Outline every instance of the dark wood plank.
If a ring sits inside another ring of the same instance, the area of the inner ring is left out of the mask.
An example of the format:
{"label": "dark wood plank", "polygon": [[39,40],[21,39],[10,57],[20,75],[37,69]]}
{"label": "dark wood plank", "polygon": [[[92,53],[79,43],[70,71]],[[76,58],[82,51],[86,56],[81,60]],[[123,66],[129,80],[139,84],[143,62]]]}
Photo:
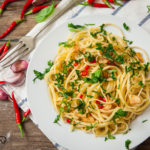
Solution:
{"label": "dark wood plank", "polygon": [[[28,120],[24,125],[24,136],[25,137],[21,138],[20,132],[15,122],[14,112],[12,104],[8,101],[0,101],[0,136],[5,136],[10,133],[10,136],[5,144],[0,144],[0,149],[5,150],[56,150],[55,146],[49,141],[37,127],[33,124],[31,120]],[[4,32],[10,24],[13,21],[19,18],[21,10],[25,2],[24,0],[20,0],[19,2],[12,3],[8,5],[2,16],[0,18],[0,34]],[[27,17],[26,16],[26,21],[17,26],[15,30],[10,33],[7,37],[2,40],[0,40],[0,48],[3,43],[9,39],[11,39],[11,47],[15,44],[17,40],[23,36],[32,29],[35,25],[36,24],[35,19],[35,15],[31,15]],[[149,138],[136,149],[137,150],[150,150],[150,138]],[[0,0],[0,4],[1,4],[3,0]]]}

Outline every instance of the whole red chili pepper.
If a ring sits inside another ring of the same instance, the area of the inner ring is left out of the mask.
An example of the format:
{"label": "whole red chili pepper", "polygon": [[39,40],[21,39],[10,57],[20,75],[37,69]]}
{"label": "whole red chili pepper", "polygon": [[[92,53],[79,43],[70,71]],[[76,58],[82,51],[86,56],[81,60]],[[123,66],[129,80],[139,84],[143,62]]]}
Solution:
{"label": "whole red chili pepper", "polygon": [[12,92],[12,97],[14,108],[15,114],[16,122],[20,130],[21,134],[22,138],[23,136],[23,131],[21,123],[21,119],[18,105],[17,104],[16,100],[14,96],[14,92]]}
{"label": "whole red chili pepper", "polygon": [[24,14],[28,8],[32,3],[33,0],[27,0],[27,1],[24,6],[22,10],[20,18],[21,18],[21,21],[23,19],[24,15]]}
{"label": "whole red chili pepper", "polygon": [[0,49],[0,54],[1,54],[5,47],[7,42],[5,42]]}
{"label": "whole red chili pepper", "polygon": [[6,83],[6,81],[0,81],[0,84],[2,84]]}
{"label": "whole red chili pepper", "polygon": [[102,8],[109,8],[106,4],[98,3],[93,3],[93,7]]}
{"label": "whole red chili pepper", "polygon": [[9,49],[10,43],[10,39],[6,44],[6,45],[0,57],[0,60],[3,58]]}
{"label": "whole red chili pepper", "polygon": [[0,39],[4,38],[9,32],[13,30],[15,26],[21,22],[23,21],[21,20],[16,20],[15,22],[14,20],[4,33],[0,35]]}
{"label": "whole red chili pepper", "polygon": [[8,3],[17,1],[19,0],[6,0],[1,4],[0,9],[0,15],[2,13],[5,7]]}
{"label": "whole red chili pepper", "polygon": [[88,0],[89,5],[90,4],[93,4],[95,0]]}
{"label": "whole red chili pepper", "polygon": [[113,8],[114,9],[113,5],[112,7],[111,4],[107,1],[109,0],[102,0],[109,8]]}
{"label": "whole red chili pepper", "polygon": [[116,5],[122,6],[122,4],[118,2],[116,1],[118,0],[109,0],[107,1]]}
{"label": "whole red chili pepper", "polygon": [[43,6],[39,6],[35,7],[31,10],[24,14],[27,15],[32,14],[37,12],[43,9],[44,8],[48,7],[49,6],[51,5],[41,5]]}
{"label": "whole red chili pepper", "polygon": [[[24,14],[27,15],[28,15],[38,12],[43,9],[49,6],[52,6],[50,5],[41,5],[43,6],[39,6],[35,7],[31,10]],[[57,5],[54,6],[57,7]]]}
{"label": "whole red chili pepper", "polygon": [[24,122],[26,118],[31,112],[31,110],[29,108],[25,113],[24,111],[24,116],[22,120],[22,122]]}
{"label": "whole red chili pepper", "polygon": [[107,0],[111,3],[114,3],[116,1],[114,0]]}

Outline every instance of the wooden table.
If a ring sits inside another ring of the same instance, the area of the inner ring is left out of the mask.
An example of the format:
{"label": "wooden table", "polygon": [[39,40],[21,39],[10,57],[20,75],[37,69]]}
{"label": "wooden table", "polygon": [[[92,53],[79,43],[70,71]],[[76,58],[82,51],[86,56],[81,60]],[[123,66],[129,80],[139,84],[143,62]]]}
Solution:
{"label": "wooden table", "polygon": [[[4,144],[0,144],[0,149],[3,150],[56,150],[55,146],[53,145],[33,123],[31,120],[26,121],[24,125],[24,136],[25,137],[21,138],[19,129],[18,128],[15,121],[13,105],[8,101],[0,101],[0,136],[8,136],[7,142]],[[12,21],[18,19],[22,8],[24,4],[24,0],[10,4],[9,5],[6,10],[0,18],[0,35],[3,31],[7,30],[6,29]],[[1,40],[0,41],[0,47],[1,47],[3,43],[9,39],[11,39],[11,46],[13,46],[18,40],[19,39],[32,29],[36,23],[35,20],[35,15],[31,15],[27,17],[26,16],[26,21],[22,23],[12,32],[5,38]],[[139,146],[136,150],[150,150],[150,138],[147,140]],[[0,0],[0,5],[1,3],[4,0]],[[137,139],[139,135],[137,135]]]}

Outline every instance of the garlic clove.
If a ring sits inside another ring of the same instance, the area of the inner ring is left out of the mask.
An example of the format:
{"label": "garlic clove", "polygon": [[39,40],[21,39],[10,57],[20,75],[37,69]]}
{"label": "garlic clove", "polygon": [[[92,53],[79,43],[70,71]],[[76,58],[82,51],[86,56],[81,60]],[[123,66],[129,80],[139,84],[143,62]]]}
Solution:
{"label": "garlic clove", "polygon": [[28,61],[24,60],[19,60],[17,61],[10,66],[10,69],[15,73],[16,73],[26,70],[28,66]]}
{"label": "garlic clove", "polygon": [[8,100],[9,96],[8,95],[5,91],[5,90],[0,87],[0,100]]}
{"label": "garlic clove", "polygon": [[10,75],[5,76],[5,81],[9,84],[13,86],[20,86],[24,84],[26,75],[24,72],[15,73],[11,72],[11,73],[8,74]]}

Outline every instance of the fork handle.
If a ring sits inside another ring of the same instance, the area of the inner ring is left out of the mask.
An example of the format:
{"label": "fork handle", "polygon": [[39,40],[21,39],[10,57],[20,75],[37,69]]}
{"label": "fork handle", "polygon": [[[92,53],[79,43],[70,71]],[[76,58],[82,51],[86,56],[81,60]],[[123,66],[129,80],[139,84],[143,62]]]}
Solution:
{"label": "fork handle", "polygon": [[52,23],[61,16],[68,10],[73,7],[76,3],[81,1],[83,0],[62,0],[57,7],[53,14],[44,22],[43,21],[43,26],[39,27],[37,31],[32,34],[32,37],[35,38],[47,27],[50,23]]}

